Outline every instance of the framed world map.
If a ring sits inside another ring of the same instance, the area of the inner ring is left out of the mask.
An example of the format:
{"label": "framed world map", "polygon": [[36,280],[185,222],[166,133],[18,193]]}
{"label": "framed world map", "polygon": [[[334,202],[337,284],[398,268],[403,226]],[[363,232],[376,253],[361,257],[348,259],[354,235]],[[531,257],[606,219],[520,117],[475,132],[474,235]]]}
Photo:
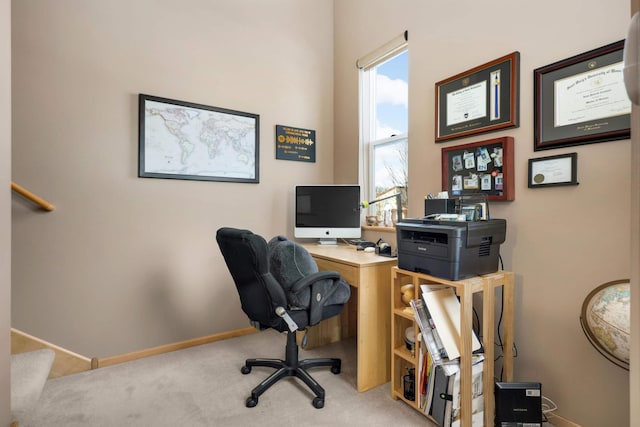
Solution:
{"label": "framed world map", "polygon": [[259,183],[259,115],[148,95],[139,94],[139,158],[138,177],[255,183]]}

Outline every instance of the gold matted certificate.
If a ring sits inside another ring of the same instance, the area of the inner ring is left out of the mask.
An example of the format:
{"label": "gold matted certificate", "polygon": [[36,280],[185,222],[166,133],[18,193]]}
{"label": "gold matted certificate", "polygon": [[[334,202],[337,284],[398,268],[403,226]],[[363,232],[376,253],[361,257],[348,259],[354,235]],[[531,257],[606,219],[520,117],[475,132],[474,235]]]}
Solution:
{"label": "gold matted certificate", "polygon": [[613,64],[561,79],[555,81],[555,115],[554,126],[558,127],[597,120],[631,113],[631,103],[626,93],[622,75],[623,69],[623,62],[618,62]]}

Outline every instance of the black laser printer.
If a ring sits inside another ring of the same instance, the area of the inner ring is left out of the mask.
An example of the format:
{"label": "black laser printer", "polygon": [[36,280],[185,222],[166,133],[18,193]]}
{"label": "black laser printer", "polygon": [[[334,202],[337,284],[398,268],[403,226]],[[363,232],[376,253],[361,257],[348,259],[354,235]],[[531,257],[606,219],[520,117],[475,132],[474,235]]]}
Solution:
{"label": "black laser printer", "polygon": [[405,270],[424,273],[437,277],[455,281],[470,277],[494,272],[498,270],[499,245],[505,241],[506,231],[506,219],[495,219],[476,221],[459,221],[437,220],[422,218],[408,218],[396,223],[398,268]]}

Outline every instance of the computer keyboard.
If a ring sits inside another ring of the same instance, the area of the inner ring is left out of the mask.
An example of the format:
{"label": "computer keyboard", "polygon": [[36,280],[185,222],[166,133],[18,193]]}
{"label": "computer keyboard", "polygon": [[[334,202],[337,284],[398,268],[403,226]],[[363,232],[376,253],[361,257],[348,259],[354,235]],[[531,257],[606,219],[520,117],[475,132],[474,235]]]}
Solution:
{"label": "computer keyboard", "polygon": [[351,239],[347,241],[349,244],[357,246],[363,248],[369,247],[373,247],[376,245],[373,242],[361,239]]}

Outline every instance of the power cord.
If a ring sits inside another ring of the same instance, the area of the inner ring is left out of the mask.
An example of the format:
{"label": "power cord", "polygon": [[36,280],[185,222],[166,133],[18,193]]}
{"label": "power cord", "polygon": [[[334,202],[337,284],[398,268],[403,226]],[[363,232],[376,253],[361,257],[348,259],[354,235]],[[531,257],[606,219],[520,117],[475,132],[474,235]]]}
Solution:
{"label": "power cord", "polygon": [[552,412],[558,409],[557,405],[550,399],[544,396],[544,395],[540,397],[542,398],[542,403],[542,405],[541,403],[543,422],[546,422],[545,423],[549,421],[547,414]]}
{"label": "power cord", "polygon": [[557,405],[552,400],[548,398],[543,395],[542,398],[542,411],[545,415],[558,409]]}
{"label": "power cord", "polygon": [[[497,335],[498,341],[495,345],[500,348],[501,354],[494,358],[494,362],[495,362],[502,358],[504,354],[504,344],[502,338],[502,323],[504,311],[504,285],[499,289],[501,289],[501,305],[499,318],[497,328]],[[518,348],[514,340],[513,347],[513,357],[517,359],[518,353]],[[504,271],[504,265],[503,260],[500,254],[498,254],[498,257],[500,265],[500,269]],[[503,381],[504,368],[502,365],[500,372],[499,381]]]}

